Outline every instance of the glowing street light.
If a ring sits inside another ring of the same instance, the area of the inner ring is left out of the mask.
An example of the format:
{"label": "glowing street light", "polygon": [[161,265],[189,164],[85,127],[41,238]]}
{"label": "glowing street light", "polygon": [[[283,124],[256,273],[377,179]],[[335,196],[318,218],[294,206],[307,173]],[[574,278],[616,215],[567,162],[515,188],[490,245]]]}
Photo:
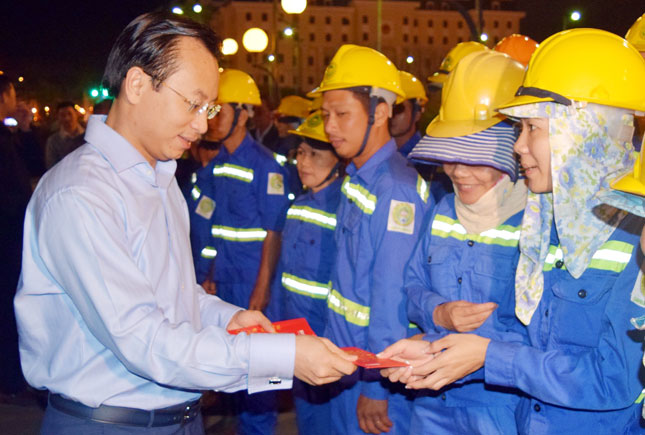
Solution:
{"label": "glowing street light", "polygon": [[250,28],[244,33],[242,41],[244,48],[249,52],[261,52],[265,50],[268,44],[268,37],[265,31],[259,28]]}
{"label": "glowing street light", "polygon": [[32,114],[34,114],[35,115],[38,111],[36,107],[32,107],[31,110]]}
{"label": "glowing street light", "polygon": [[576,22],[580,20],[581,18],[581,14],[580,12],[576,10],[571,13],[570,16],[571,21]]}
{"label": "glowing street light", "polygon": [[413,56],[407,56],[406,61],[409,65],[410,64],[414,62],[414,60]]}
{"label": "glowing street light", "polygon": [[24,81],[24,77],[23,76],[19,76],[21,77],[18,77],[18,82],[22,82],[21,83]]}
{"label": "glowing street light", "polygon": [[222,54],[225,55],[232,55],[236,54],[239,48],[238,43],[232,38],[227,38],[222,41]]}
{"label": "glowing street light", "polygon": [[489,38],[487,34],[486,33],[482,33],[480,36],[480,40],[483,42],[484,42],[488,41],[488,37]]}
{"label": "glowing street light", "polygon": [[293,36],[294,32],[292,28],[291,27],[287,27],[283,30],[283,34],[288,37]]}
{"label": "glowing street light", "polygon": [[270,62],[274,62],[275,60],[275,55],[271,54],[267,56],[267,61]]}
{"label": "glowing street light", "polygon": [[176,6],[172,8],[171,12],[174,14],[179,15],[183,15],[184,13],[183,9],[177,6]]}
{"label": "glowing street light", "polygon": [[108,89],[102,89],[101,92],[103,98],[107,98],[109,97],[109,93]]}
{"label": "glowing street light", "polygon": [[97,98],[99,95],[99,90],[95,88],[94,88],[90,90],[90,96],[93,98]]}
{"label": "glowing street light", "polygon": [[307,0],[281,0],[281,6],[284,11],[288,14],[301,14],[306,8],[307,4]]}
{"label": "glowing street light", "polygon": [[195,12],[197,14],[201,13],[203,11],[203,7],[198,3],[197,2],[194,6],[193,4],[193,12]]}

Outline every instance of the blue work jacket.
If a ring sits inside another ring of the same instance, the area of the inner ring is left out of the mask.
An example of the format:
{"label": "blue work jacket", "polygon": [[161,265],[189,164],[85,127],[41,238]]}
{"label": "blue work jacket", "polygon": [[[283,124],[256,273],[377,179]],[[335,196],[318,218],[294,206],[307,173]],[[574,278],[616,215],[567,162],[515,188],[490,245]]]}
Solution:
{"label": "blue work jacket", "polygon": [[642,303],[636,296],[640,293],[642,256],[638,248],[643,219],[629,214],[614,231],[609,240],[598,249],[585,272],[577,279],[573,278],[566,269],[554,224],[552,226],[550,248],[544,264],[544,293],[528,327],[530,345],[493,339],[488,346],[484,368],[486,383],[520,389],[532,397],[522,398],[517,411],[518,431],[524,434],[540,434],[643,433],[639,424],[641,405],[636,403],[643,388],[642,373],[642,334],[630,323],[630,319],[644,314]]}
{"label": "blue work jacket", "polygon": [[[397,150],[394,140],[390,140],[358,170],[353,163],[349,165],[341,189],[342,195],[337,214],[338,221],[335,236],[338,251],[332,275],[332,285],[328,299],[329,317],[325,334],[338,346],[354,346],[377,353],[389,345],[409,334],[403,279],[405,265],[409,259],[418,236],[423,216],[434,204],[429,192],[428,185]],[[371,399],[382,400],[387,398],[388,392],[380,381],[379,373],[364,372],[374,374],[374,379],[370,379],[361,386],[363,394]]]}
{"label": "blue work jacket", "polygon": [[204,181],[204,185],[199,185],[200,193],[212,199],[214,203],[214,210],[209,220],[211,241],[208,245],[216,251],[211,259],[201,256],[195,258],[198,276],[206,275],[210,269],[214,267],[213,280],[217,282],[241,284],[245,283],[254,284],[258,273],[262,250],[262,245],[268,230],[279,232],[283,229],[287,209],[289,205],[286,175],[269,150],[255,141],[248,133],[238,148],[231,155],[224,146],[219,153],[206,168],[208,175]]}
{"label": "blue work jacket", "polygon": [[280,259],[273,285],[272,295],[276,296],[281,309],[280,318],[285,319],[305,317],[316,334],[322,336],[327,316],[327,298],[332,267],[336,254],[334,235],[337,220],[336,212],[340,199],[340,190],[343,179],[339,178],[323,189],[315,193],[308,191],[298,197],[288,211],[286,223],[282,235],[282,246]]}
{"label": "blue work jacket", "polygon": [[201,167],[191,175],[191,186],[186,199],[188,207],[190,220],[190,237],[192,253],[196,270],[196,281],[201,284],[208,278],[213,278],[208,275],[208,269],[215,256],[216,251],[211,234],[211,230],[212,224],[211,220],[215,207],[215,203],[210,192],[202,192],[201,187],[207,186],[207,182],[212,176],[212,164],[205,167]]}
{"label": "blue work jacket", "polygon": [[[455,193],[450,193],[434,209],[433,215],[412,256],[406,272],[405,285],[408,297],[408,313],[410,321],[415,323],[433,339],[452,332],[434,323],[433,312],[438,305],[453,301],[463,300],[476,303],[494,302],[499,305],[482,325],[471,333],[507,341],[528,342],[526,327],[515,317],[515,302],[514,277],[519,255],[518,247],[523,211],[517,213],[495,228],[476,234],[469,234],[458,220],[455,208]],[[440,406],[464,407],[483,406],[498,407],[503,406],[515,408],[520,398],[511,391],[487,386],[480,380],[463,384],[453,384],[432,395],[444,402]],[[424,401],[424,406],[433,407],[433,401]]]}
{"label": "blue work jacket", "polygon": [[407,158],[408,155],[412,150],[416,144],[420,141],[422,137],[421,134],[417,131],[406,143],[401,146],[398,150],[403,156]]}

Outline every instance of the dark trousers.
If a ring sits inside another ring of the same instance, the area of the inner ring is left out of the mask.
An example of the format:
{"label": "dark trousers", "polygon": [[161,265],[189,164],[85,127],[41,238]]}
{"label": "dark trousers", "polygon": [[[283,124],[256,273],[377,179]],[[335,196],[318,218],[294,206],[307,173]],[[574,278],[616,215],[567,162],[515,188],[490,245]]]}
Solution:
{"label": "dark trousers", "polygon": [[138,435],[204,435],[203,421],[201,415],[198,416],[186,424],[180,424],[169,426],[148,428],[104,423],[94,421],[75,417],[61,412],[49,405],[48,404],[41,428],[41,435],[127,435],[131,434]]}

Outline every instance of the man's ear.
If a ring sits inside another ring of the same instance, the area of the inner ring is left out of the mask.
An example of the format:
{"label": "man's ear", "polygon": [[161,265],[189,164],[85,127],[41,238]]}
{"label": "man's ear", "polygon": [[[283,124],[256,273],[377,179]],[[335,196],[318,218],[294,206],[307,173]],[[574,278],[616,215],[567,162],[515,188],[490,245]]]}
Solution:
{"label": "man's ear", "polygon": [[240,110],[240,112],[237,125],[242,128],[246,128],[248,120],[250,119],[249,116],[248,111],[243,109],[244,110]]}
{"label": "man's ear", "polygon": [[375,107],[374,122],[374,126],[387,126],[391,111],[390,107],[386,102],[381,102]]}
{"label": "man's ear", "polygon": [[152,85],[150,76],[143,71],[140,67],[134,66],[128,70],[121,86],[121,90],[120,94],[124,95],[130,104],[136,104],[141,101],[141,99],[146,89]]}

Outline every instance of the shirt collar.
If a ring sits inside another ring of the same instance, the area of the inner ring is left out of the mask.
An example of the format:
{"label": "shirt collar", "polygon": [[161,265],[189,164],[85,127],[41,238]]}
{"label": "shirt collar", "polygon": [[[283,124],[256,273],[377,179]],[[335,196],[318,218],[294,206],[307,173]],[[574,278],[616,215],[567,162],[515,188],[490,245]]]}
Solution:
{"label": "shirt collar", "polygon": [[390,158],[397,150],[396,144],[394,139],[390,139],[387,143],[380,148],[360,169],[357,169],[354,162],[351,162],[346,169],[347,174],[351,177],[357,176],[358,178],[367,183],[371,182],[374,178],[376,174],[376,171],[380,164]]}
{"label": "shirt collar", "polygon": [[417,131],[399,150],[400,153],[405,157],[407,157],[417,143],[420,141],[421,137],[420,133]]}
{"label": "shirt collar", "polygon": [[137,171],[146,178],[153,184],[166,189],[172,181],[176,168],[176,160],[162,161],[157,161],[154,170],[143,156],[135,149],[133,145],[117,132],[105,123],[107,115],[92,115],[89,119],[85,137],[86,141],[97,148],[115,170],[118,174],[130,168],[137,168]]}

